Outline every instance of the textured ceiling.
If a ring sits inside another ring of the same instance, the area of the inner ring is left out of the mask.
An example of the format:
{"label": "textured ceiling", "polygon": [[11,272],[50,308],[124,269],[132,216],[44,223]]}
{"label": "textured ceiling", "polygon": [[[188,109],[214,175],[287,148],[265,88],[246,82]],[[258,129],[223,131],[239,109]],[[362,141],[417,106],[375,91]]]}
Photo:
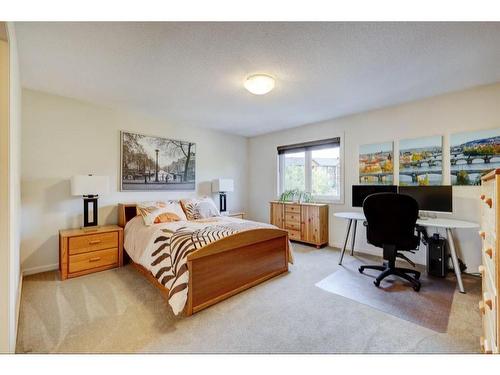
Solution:
{"label": "textured ceiling", "polygon": [[[500,23],[176,23],[44,23],[16,23],[23,86],[116,108],[125,108],[163,118],[170,123],[205,127],[247,136],[260,134],[466,88],[500,81]],[[254,96],[243,88],[245,76],[259,72],[271,74],[277,78],[276,89],[266,96]]]}

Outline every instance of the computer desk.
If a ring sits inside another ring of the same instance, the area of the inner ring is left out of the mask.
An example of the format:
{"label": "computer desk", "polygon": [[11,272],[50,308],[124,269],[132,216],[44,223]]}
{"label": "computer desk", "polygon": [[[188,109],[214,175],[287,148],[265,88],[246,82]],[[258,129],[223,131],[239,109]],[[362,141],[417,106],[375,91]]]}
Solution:
{"label": "computer desk", "polygon": [[[477,223],[460,220],[440,218],[417,219],[417,225],[424,227],[443,228],[446,230],[447,240],[455,274],[457,278],[458,287],[461,293],[465,293],[465,291],[462,280],[460,266],[456,252],[452,231],[452,229],[471,229],[480,227]],[[339,263],[341,266],[353,222],[354,224],[351,241],[351,255],[353,255],[354,249],[357,226],[357,221],[365,221],[366,219],[365,215],[361,212],[339,212],[333,214],[335,216],[349,221],[342,251]]]}

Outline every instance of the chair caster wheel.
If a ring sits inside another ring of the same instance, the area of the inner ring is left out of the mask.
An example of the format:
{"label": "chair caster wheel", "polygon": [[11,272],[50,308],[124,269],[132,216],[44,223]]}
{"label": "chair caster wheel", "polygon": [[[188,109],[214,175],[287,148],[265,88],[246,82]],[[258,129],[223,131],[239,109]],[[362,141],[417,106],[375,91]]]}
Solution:
{"label": "chair caster wheel", "polygon": [[363,267],[359,267],[358,269],[359,273],[363,273],[364,269]]}
{"label": "chair caster wheel", "polygon": [[421,286],[419,283],[418,285],[414,285],[413,287],[414,291],[419,292],[419,291],[421,287]]}
{"label": "chair caster wheel", "polygon": [[379,287],[380,285],[380,281],[375,280],[374,282],[373,282],[376,287]]}

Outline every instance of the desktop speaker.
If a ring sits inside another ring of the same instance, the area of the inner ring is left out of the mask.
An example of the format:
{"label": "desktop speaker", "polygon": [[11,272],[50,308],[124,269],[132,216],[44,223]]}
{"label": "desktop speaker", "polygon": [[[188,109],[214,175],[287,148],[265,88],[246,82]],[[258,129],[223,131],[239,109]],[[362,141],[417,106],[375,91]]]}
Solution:
{"label": "desktop speaker", "polygon": [[428,245],[427,254],[427,273],[430,275],[440,277],[445,277],[448,270],[448,260],[447,247],[446,240],[438,235],[440,234],[435,234],[427,240],[427,247]]}

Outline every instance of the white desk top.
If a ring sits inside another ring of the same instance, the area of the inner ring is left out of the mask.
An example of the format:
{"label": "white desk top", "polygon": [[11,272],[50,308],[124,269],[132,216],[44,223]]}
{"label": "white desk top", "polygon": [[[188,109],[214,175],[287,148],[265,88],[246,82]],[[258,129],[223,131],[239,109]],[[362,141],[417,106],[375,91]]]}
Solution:
{"label": "white desk top", "polygon": [[460,220],[451,219],[443,218],[429,218],[425,219],[418,219],[417,222],[418,225],[426,227],[445,228],[463,229],[472,228],[478,228],[479,224],[472,222]]}
{"label": "white desk top", "polygon": [[[418,219],[417,222],[418,225],[426,227],[445,228],[459,229],[474,228],[478,228],[479,226],[477,223],[460,220],[451,219],[443,218],[428,218],[424,219]],[[334,213],[334,216],[345,219],[362,220],[366,220],[364,213],[360,212],[356,212],[340,212]]]}
{"label": "white desk top", "polygon": [[354,212],[338,212],[334,213],[334,216],[345,219],[364,220],[366,220],[366,218],[363,212],[356,212],[352,211]]}

